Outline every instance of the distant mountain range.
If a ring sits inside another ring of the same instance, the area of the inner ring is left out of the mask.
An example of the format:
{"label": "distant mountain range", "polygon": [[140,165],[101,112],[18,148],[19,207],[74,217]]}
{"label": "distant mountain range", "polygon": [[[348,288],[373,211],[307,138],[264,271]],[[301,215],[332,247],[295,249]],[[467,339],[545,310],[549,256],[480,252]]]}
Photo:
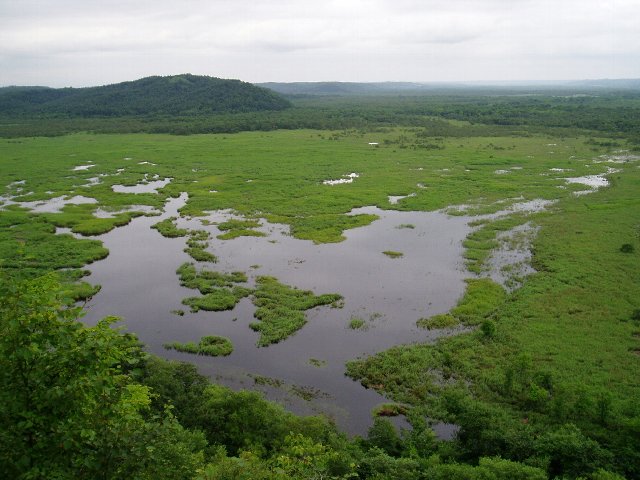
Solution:
{"label": "distant mountain range", "polygon": [[157,76],[148,77],[133,81],[103,86],[83,88],[9,87],[0,88],[0,114],[10,115],[35,114],[74,117],[160,115],[198,115],[216,113],[232,113],[271,110],[281,110],[290,107],[290,103],[277,93],[239,80],[228,80],[205,76],[185,74],[165,77]]}
{"label": "distant mountain range", "polygon": [[557,90],[587,90],[591,91],[600,89],[617,90],[640,89],[640,79],[603,79],[597,80],[562,81],[533,81],[505,82],[498,81],[476,82],[436,82],[430,83],[408,82],[373,82],[369,83],[361,82],[301,82],[281,83],[277,82],[259,83],[257,85],[287,96],[315,96],[319,95],[332,96],[389,94],[421,94],[486,90],[540,91]]}
{"label": "distant mountain range", "polygon": [[402,82],[303,82],[281,83],[274,82],[254,84],[205,76],[183,74],[172,76],[154,76],[132,81],[102,86],[82,88],[52,88],[40,86],[13,86],[0,88],[0,116],[9,117],[26,116],[68,118],[149,116],[203,116],[222,113],[238,113],[282,110],[293,106],[286,98],[326,96],[395,95],[447,95],[451,94],[512,95],[541,94],[552,95],[597,94],[612,91],[640,90],[640,79],[592,80],[552,82],[484,82],[430,83]]}

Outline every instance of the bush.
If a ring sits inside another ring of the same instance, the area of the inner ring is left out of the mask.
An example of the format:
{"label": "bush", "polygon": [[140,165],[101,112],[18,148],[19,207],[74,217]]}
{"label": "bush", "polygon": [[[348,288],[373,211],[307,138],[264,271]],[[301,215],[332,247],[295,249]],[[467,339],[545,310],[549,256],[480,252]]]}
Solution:
{"label": "bush", "polygon": [[484,321],[481,325],[481,331],[484,337],[487,338],[491,338],[495,337],[497,329],[496,323],[492,320],[489,319]]}
{"label": "bush", "polygon": [[634,251],[634,247],[632,244],[626,243],[620,247],[620,251],[623,253],[633,253]]}

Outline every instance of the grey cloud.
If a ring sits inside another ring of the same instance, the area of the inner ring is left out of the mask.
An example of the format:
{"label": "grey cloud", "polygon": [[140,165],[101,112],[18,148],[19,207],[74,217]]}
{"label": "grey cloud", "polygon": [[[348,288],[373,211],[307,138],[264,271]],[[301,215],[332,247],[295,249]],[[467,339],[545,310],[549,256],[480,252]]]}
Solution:
{"label": "grey cloud", "polygon": [[[275,80],[472,80],[508,78],[584,78],[602,72],[602,76],[640,76],[640,44],[637,40],[640,21],[640,3],[636,0],[563,0],[392,0],[329,0],[322,2],[306,0],[272,0],[264,3],[253,0],[136,0],[61,0],[46,2],[31,0],[0,0],[0,84],[24,83],[23,79],[43,78],[43,83],[70,82],[77,85],[131,79],[137,76],[186,71],[258,81]],[[625,63],[611,60],[624,57]]]}

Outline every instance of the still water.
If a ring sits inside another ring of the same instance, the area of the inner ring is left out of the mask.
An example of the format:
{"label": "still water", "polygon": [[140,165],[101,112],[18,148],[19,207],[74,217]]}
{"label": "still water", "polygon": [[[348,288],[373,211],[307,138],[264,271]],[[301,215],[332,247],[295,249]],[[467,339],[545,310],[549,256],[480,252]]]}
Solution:
{"label": "still water", "polygon": [[[180,286],[175,271],[184,262],[193,261],[183,251],[185,238],[166,239],[149,226],[165,218],[178,215],[177,210],[187,201],[184,193],[180,198],[168,200],[161,217],[138,217],[126,226],[97,237],[111,252],[106,259],[90,265],[90,282],[102,285],[102,289],[89,304],[85,322],[93,324],[106,315],[121,316],[128,331],[135,332],[151,352],[164,357],[192,362],[206,375],[233,388],[259,389],[297,413],[324,413],[333,419],[344,431],[364,435],[371,423],[370,409],[386,399],[344,375],[346,361],[400,344],[435,340],[438,336],[451,333],[419,330],[415,325],[417,319],[445,312],[454,306],[464,291],[464,278],[469,276],[462,261],[462,240],[470,233],[469,217],[447,215],[440,212],[404,212],[367,207],[354,210],[351,214],[372,213],[381,217],[370,225],[345,232],[346,241],[319,245],[289,236],[287,226],[262,222],[260,229],[267,237],[243,237],[225,241],[214,238],[219,232],[215,225],[203,226],[199,219],[179,219],[178,226],[211,231],[212,235],[209,250],[219,258],[219,263],[202,266],[223,272],[246,271],[251,285],[257,276],[269,275],[288,285],[311,290],[316,294],[337,292],[344,297],[344,308],[319,307],[307,312],[308,323],[298,332],[284,341],[267,347],[256,348],[258,334],[249,328],[255,308],[249,299],[244,299],[231,311],[190,313],[180,300],[199,293]],[[221,335],[231,339],[235,349],[230,356],[221,358],[198,356],[165,350],[162,343],[196,341],[203,335]],[[255,375],[276,379],[284,385],[279,388],[254,384]],[[352,330],[347,325],[354,316],[366,321],[366,329]],[[216,211],[206,218],[213,222],[225,221],[232,215]],[[291,393],[299,388],[314,393],[314,400],[305,400]],[[390,258],[381,253],[386,250],[403,252],[402,258]],[[445,424],[435,428],[444,437],[452,431]],[[185,309],[184,317],[170,313],[175,309]]]}

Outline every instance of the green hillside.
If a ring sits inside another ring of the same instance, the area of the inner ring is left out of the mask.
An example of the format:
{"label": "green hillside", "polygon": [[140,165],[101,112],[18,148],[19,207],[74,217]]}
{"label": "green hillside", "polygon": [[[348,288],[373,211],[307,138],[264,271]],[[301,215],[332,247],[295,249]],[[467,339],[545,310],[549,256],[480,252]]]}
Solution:
{"label": "green hillside", "polygon": [[212,77],[184,74],[164,77],[157,76],[148,77],[133,81],[97,87],[79,88],[7,87],[0,90],[0,114],[13,116],[20,115],[39,115],[73,117],[100,117],[154,115],[181,115],[248,112],[271,110],[283,110],[290,106],[289,102],[273,92],[242,81],[221,79]]}

